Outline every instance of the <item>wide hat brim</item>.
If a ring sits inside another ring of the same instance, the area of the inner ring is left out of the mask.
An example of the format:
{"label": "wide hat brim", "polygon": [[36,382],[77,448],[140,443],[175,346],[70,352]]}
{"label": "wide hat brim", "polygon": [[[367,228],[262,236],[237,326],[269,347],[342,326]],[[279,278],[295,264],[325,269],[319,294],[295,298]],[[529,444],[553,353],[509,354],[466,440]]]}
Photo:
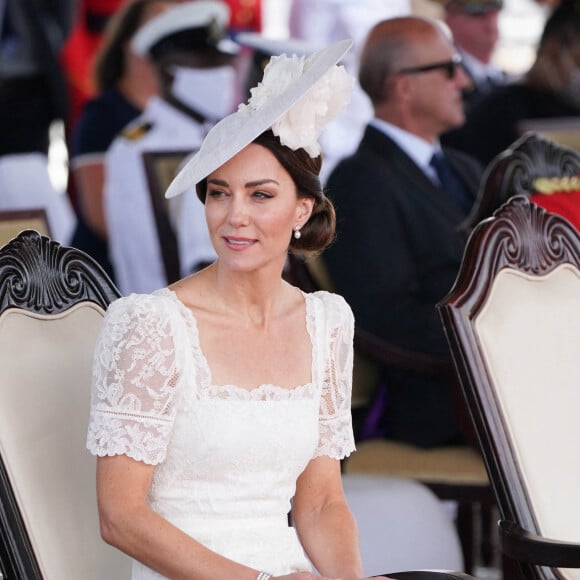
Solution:
{"label": "wide hat brim", "polygon": [[235,41],[242,46],[248,47],[261,54],[272,56],[277,56],[283,54],[295,54],[299,56],[313,54],[322,47],[321,43],[314,43],[303,39],[295,38],[272,38],[256,32],[241,32],[235,35]]}
{"label": "wide hat brim", "polygon": [[165,194],[165,198],[172,198],[194,186],[238,153],[281,118],[294,104],[302,98],[331,67],[338,63],[353,44],[350,38],[333,44],[314,53],[305,60],[302,74],[296,79],[280,94],[256,111],[238,111],[226,117],[215,125],[208,133],[199,150],[184,166],[170,184]]}

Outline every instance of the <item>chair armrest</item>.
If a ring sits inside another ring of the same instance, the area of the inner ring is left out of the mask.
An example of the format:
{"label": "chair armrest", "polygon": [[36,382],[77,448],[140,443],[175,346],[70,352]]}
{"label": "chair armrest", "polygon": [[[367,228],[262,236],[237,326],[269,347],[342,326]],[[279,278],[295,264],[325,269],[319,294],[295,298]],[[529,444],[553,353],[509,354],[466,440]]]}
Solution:
{"label": "chair armrest", "polygon": [[503,553],[517,561],[543,566],[566,568],[580,568],[580,543],[571,543],[545,538],[525,530],[515,522],[500,520],[499,524],[501,547]]}
{"label": "chair armrest", "polygon": [[451,376],[454,370],[451,361],[448,357],[431,355],[405,349],[392,344],[361,328],[355,328],[354,343],[356,349],[386,366],[398,368],[404,370],[411,370],[417,373],[443,377]]}
{"label": "chair armrest", "polygon": [[382,574],[385,576],[398,580],[471,580],[469,579],[475,580],[474,577],[462,572],[428,570],[418,570],[416,571],[407,571]]}

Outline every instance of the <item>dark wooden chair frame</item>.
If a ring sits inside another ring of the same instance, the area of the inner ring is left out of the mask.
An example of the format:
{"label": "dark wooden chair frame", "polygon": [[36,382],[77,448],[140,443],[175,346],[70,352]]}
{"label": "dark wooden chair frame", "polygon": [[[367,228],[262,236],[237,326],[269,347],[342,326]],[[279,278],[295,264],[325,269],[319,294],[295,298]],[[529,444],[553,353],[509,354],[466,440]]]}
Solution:
{"label": "dark wooden chair frame", "polygon": [[142,155],[149,192],[166,276],[168,284],[172,283],[181,278],[178,242],[175,232],[170,220],[168,209],[168,203],[165,197],[165,192],[180,165],[187,156],[191,154],[191,150],[170,150],[168,151],[146,151]]}
{"label": "dark wooden chair frame", "polygon": [[473,209],[464,224],[465,230],[470,231],[481,221],[488,217],[512,196],[519,195],[530,197],[535,191],[534,181],[539,178],[562,177],[571,177],[580,174],[580,152],[558,144],[534,132],[527,132],[507,149],[495,157],[485,170],[480,191]]}
{"label": "dark wooden chair frame", "polygon": [[477,226],[468,241],[462,265],[455,284],[448,295],[439,303],[438,308],[461,384],[480,442],[489,476],[500,512],[500,541],[503,554],[518,562],[525,578],[554,578],[559,577],[552,567],[580,567],[580,544],[563,543],[540,536],[522,476],[514,459],[514,455],[494,393],[491,376],[485,364],[473,323],[484,304],[496,275],[502,270],[507,268],[535,276],[545,275],[561,264],[569,263],[580,269],[580,235],[566,220],[535,205],[524,196],[516,196],[503,205],[494,215]]}
{"label": "dark wooden chair frame", "polygon": [[[118,291],[99,264],[86,254],[76,249],[64,246],[32,230],[25,230],[0,250],[0,314],[11,308],[23,309],[38,314],[59,314],[82,302],[92,302],[105,310],[111,302],[120,296]],[[4,578],[19,580],[42,580],[40,569],[29,538],[23,518],[9,480],[5,465],[0,456],[0,567]]]}

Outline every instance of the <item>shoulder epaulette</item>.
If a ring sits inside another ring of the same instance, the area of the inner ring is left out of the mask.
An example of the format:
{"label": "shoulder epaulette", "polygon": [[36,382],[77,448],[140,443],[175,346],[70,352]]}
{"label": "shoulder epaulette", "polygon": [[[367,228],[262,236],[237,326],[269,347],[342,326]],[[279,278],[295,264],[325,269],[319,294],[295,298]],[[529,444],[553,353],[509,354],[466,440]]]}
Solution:
{"label": "shoulder epaulette", "polygon": [[129,140],[134,141],[139,139],[145,135],[153,126],[153,123],[146,121],[136,125],[132,125],[126,128],[121,132],[121,136]]}

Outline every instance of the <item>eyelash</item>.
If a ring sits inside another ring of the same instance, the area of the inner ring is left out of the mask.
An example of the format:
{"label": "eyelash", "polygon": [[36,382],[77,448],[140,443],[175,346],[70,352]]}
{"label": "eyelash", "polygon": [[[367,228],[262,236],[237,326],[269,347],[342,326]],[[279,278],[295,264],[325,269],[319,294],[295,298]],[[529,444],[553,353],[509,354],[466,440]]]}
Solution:
{"label": "eyelash", "polygon": [[[261,200],[270,199],[274,197],[273,195],[263,191],[259,190],[252,192],[252,196]],[[216,198],[228,195],[227,193],[221,190],[215,189],[211,189],[207,192],[207,196],[211,197]]]}
{"label": "eyelash", "polygon": [[226,193],[221,190],[215,189],[211,189],[207,191],[207,196],[215,198],[225,195],[225,194]]}
{"label": "eyelash", "polygon": [[270,194],[263,191],[254,191],[252,195],[260,199],[269,199],[273,198],[273,195]]}

